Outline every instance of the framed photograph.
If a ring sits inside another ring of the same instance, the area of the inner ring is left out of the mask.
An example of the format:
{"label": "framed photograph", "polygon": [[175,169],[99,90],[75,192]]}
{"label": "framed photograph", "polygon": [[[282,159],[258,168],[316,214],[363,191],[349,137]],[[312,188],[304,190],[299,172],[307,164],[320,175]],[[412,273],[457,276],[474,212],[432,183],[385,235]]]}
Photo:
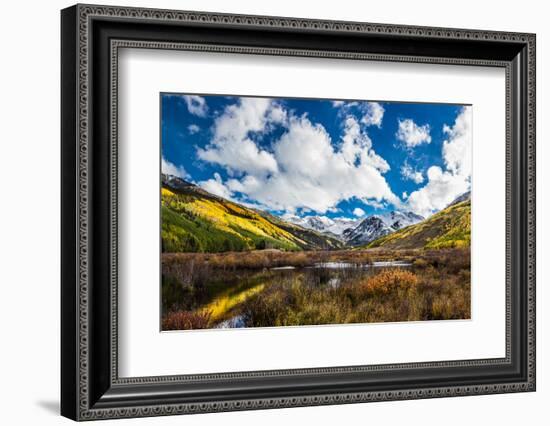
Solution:
{"label": "framed photograph", "polygon": [[61,412],[73,420],[84,420],[530,391],[535,391],[535,35],[528,34],[85,5],[76,5],[61,11],[62,85],[62,371]]}

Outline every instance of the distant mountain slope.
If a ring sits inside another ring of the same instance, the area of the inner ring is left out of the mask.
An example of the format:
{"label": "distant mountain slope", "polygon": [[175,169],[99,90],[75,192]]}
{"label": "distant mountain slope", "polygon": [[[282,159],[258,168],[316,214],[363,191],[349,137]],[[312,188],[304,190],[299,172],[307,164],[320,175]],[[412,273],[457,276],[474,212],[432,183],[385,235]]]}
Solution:
{"label": "distant mountain slope", "polygon": [[381,216],[385,223],[389,225],[392,229],[397,230],[413,224],[415,224],[425,219],[424,217],[415,213],[411,211],[401,212],[403,211],[392,211]]}
{"label": "distant mountain slope", "polygon": [[457,204],[464,201],[472,199],[471,198],[471,191],[468,191],[460,195],[451,202],[447,207]]}
{"label": "distant mountain slope", "polygon": [[274,224],[286,231],[296,236],[302,240],[308,243],[308,246],[312,246],[323,249],[337,249],[344,248],[345,244],[329,232],[323,231],[318,231],[290,222],[284,220],[276,216],[270,214],[264,211],[256,211],[261,215]]}
{"label": "distant mountain slope", "polygon": [[452,202],[448,207],[425,220],[416,224],[408,226],[390,234],[381,237],[373,241],[366,246],[368,248],[380,247],[394,249],[431,248],[435,249],[457,247],[464,247],[470,245],[471,232],[471,204],[469,196],[465,196],[465,201]]}
{"label": "distant mountain slope", "polygon": [[373,215],[369,216],[360,222],[356,227],[345,230],[342,235],[347,244],[353,246],[363,245],[379,238],[392,233],[402,228],[422,221],[424,218],[412,212],[393,211],[380,215]]}
{"label": "distant mountain slope", "polygon": [[212,194],[193,184],[176,177],[163,175],[162,180],[161,207],[162,229],[162,243],[164,252],[208,252],[235,251],[270,248],[290,250],[338,248],[342,246],[337,240],[283,221],[267,214],[261,214],[256,211]]}

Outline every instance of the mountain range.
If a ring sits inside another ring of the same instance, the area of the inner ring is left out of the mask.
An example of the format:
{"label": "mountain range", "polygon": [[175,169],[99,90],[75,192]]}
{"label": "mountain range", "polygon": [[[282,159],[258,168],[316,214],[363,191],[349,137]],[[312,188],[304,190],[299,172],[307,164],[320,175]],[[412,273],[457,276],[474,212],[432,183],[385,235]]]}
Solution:
{"label": "mountain range", "polygon": [[392,211],[382,215],[372,215],[367,217],[363,220],[354,228],[345,230],[342,236],[347,244],[353,246],[358,246],[375,240],[403,228],[417,223],[423,220],[423,217],[412,212],[406,212]]}
{"label": "mountain range", "polygon": [[378,215],[370,215],[362,219],[336,218],[332,219],[325,216],[307,216],[301,217],[295,216],[291,216],[286,219],[304,228],[312,229],[318,232],[329,234],[341,240],[348,245],[357,246],[364,244],[408,226],[423,221],[423,217],[412,212],[391,211],[386,213]]}
{"label": "mountain range", "polygon": [[290,215],[279,217],[264,211],[245,206],[212,194],[194,184],[170,175],[162,175],[162,235],[163,251],[171,252],[200,251],[234,251],[270,248],[289,250],[315,250],[338,249],[349,247],[369,247],[410,248],[455,246],[469,244],[470,224],[470,192],[461,195],[445,209],[427,219],[412,212],[393,211],[357,219],[341,218],[331,218],[313,215],[301,217]]}

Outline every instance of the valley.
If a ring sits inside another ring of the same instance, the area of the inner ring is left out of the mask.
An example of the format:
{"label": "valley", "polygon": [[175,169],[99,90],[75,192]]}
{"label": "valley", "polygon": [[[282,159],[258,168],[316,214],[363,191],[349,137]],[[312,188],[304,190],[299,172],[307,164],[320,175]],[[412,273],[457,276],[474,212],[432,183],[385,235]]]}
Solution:
{"label": "valley", "polygon": [[381,214],[370,215],[360,219],[334,218],[319,216],[290,217],[286,220],[267,212],[245,206],[214,195],[193,184],[176,177],[163,175],[162,200],[162,232],[163,252],[209,252],[242,251],[271,248],[294,251],[307,250],[330,250],[363,247],[413,248],[462,247],[469,244],[470,224],[470,195],[466,192],[446,208],[427,219],[412,212],[391,211]]}
{"label": "valley", "polygon": [[470,317],[470,193],[463,194],[444,209],[426,219],[412,212],[391,211],[358,219],[333,218],[317,216],[281,217],[216,196],[193,184],[172,176],[162,175],[161,201],[163,330],[249,327],[449,319],[462,319]]}

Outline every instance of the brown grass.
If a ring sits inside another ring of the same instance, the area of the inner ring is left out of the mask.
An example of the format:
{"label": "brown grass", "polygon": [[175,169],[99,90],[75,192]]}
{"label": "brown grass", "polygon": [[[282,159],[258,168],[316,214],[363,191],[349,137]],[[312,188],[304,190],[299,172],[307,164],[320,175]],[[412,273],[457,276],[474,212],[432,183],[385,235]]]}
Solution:
{"label": "brown grass", "polygon": [[162,319],[162,330],[181,330],[202,329],[209,328],[210,317],[210,313],[200,312],[178,311],[171,311]]}
{"label": "brown grass", "polygon": [[[309,266],[321,262],[345,262],[355,264],[369,264],[375,261],[400,260],[411,261],[428,253],[420,250],[402,250],[398,251],[383,249],[350,250],[318,251],[288,252],[273,249],[242,252],[204,253],[162,253],[162,260],[163,271],[185,264],[206,264],[213,268],[225,270],[270,268],[281,266],[291,266],[300,267]],[[437,252],[444,252],[442,249]]]}
{"label": "brown grass", "polygon": [[[225,318],[242,314],[247,327],[411,321],[470,319],[470,253],[468,249],[446,249],[442,250],[356,250],[325,252],[307,252],[291,253],[274,250],[267,250],[244,253],[196,254],[163,254],[163,290],[177,286],[179,292],[172,293],[178,302],[165,307],[164,312],[168,312],[163,320],[163,329],[186,329],[212,327],[217,324],[203,313],[202,307],[207,300],[199,298],[217,286],[222,288],[215,291],[231,291],[236,281],[250,280],[251,284],[267,283],[262,291],[247,298],[229,311]],[[392,267],[371,270],[371,275],[363,273],[361,268],[351,268],[337,273],[343,284],[334,288],[328,284],[335,272],[324,268],[298,269],[284,276],[276,275],[270,268],[281,266],[295,266],[299,268],[321,262],[345,262],[354,264],[366,264],[384,260],[404,260],[413,264],[407,268]]]}

